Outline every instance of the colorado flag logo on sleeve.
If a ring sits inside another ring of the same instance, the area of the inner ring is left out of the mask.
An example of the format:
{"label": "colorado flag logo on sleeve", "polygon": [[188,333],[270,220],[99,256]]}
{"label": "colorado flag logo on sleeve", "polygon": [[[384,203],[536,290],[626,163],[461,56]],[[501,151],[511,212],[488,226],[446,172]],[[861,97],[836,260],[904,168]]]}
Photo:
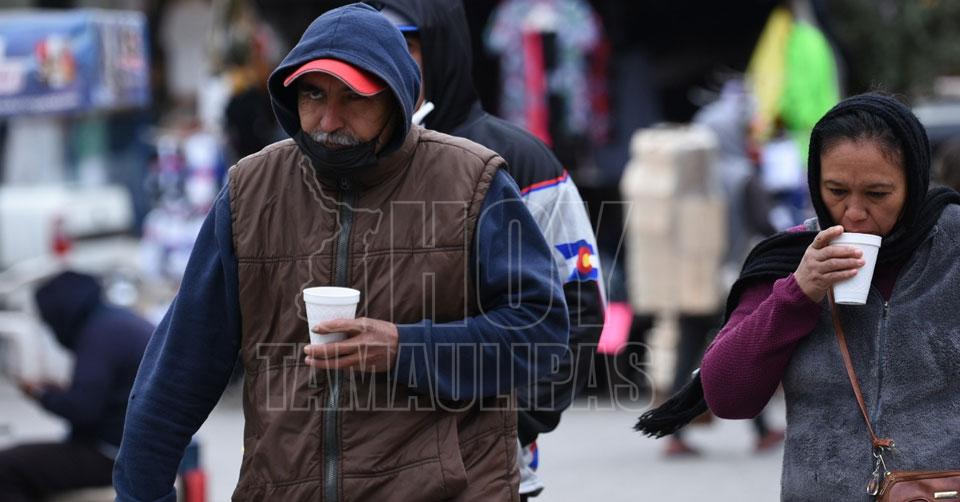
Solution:
{"label": "colorado flag logo on sleeve", "polygon": [[598,269],[593,266],[595,251],[592,245],[585,240],[581,240],[574,242],[555,245],[566,261],[571,273],[565,282],[576,281],[598,280]]}

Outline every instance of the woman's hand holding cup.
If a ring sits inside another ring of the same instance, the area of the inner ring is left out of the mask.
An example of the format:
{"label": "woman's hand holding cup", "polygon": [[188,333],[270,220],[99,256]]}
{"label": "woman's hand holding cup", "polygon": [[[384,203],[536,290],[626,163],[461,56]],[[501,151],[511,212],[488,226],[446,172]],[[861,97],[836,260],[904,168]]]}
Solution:
{"label": "woman's hand holding cup", "polygon": [[855,276],[860,268],[865,265],[862,251],[854,247],[842,245],[830,245],[830,243],[841,235],[844,230],[842,226],[836,225],[821,231],[815,238],[811,245],[807,248],[797,269],[794,273],[794,277],[802,291],[813,301],[819,303],[833,286],[837,283]]}

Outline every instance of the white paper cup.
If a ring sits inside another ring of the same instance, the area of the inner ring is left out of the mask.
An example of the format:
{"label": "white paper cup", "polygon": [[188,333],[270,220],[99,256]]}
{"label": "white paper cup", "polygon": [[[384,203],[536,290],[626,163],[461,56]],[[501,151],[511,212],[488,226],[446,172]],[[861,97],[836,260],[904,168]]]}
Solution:
{"label": "white paper cup", "polygon": [[832,241],[830,245],[840,245],[858,248],[862,251],[865,264],[854,277],[837,283],[833,287],[835,303],[845,305],[865,305],[868,296],[881,242],[881,237],[876,235],[857,233],[844,233],[839,237]]}
{"label": "white paper cup", "polygon": [[313,332],[312,328],[321,322],[337,319],[351,319],[356,317],[356,310],[360,295],[360,291],[351,288],[335,287],[311,287],[303,290],[303,296],[306,309],[309,336],[311,344],[323,344],[340,341],[347,337],[344,333],[319,334]]}

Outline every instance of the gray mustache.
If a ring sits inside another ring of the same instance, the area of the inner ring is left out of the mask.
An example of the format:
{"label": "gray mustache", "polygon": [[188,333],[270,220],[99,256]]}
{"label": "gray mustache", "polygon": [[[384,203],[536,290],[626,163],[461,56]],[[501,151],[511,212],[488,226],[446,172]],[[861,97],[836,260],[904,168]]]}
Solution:
{"label": "gray mustache", "polygon": [[362,144],[360,140],[348,134],[339,132],[327,133],[320,131],[316,131],[310,134],[311,139],[319,143],[324,144],[348,147],[355,146]]}

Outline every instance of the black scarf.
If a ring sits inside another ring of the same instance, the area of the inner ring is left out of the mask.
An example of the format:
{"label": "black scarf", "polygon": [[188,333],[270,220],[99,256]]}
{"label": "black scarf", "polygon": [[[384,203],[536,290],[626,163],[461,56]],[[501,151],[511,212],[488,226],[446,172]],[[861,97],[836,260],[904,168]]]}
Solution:
{"label": "black scarf", "polygon": [[[900,219],[883,241],[877,261],[884,264],[905,261],[925,239],[938,220],[944,208],[950,204],[960,204],[960,194],[949,188],[935,188],[928,191],[930,164],[930,147],[923,127],[908,108],[890,97],[871,93],[848,98],[834,107],[816,124],[853,111],[865,111],[883,119],[901,142],[908,192]],[[780,233],[764,240],[753,249],[746,259],[738,279],[731,289],[725,306],[724,325],[737,305],[743,290],[759,281],[773,281],[787,276],[796,270],[806,250],[818,233],[814,231]],[[642,415],[635,426],[635,430],[657,438],[672,434],[708,410],[698,369],[690,381],[662,405]],[[819,193],[821,140],[816,125],[811,138],[808,163],[808,179],[812,201],[822,228],[827,228],[834,223]]]}

